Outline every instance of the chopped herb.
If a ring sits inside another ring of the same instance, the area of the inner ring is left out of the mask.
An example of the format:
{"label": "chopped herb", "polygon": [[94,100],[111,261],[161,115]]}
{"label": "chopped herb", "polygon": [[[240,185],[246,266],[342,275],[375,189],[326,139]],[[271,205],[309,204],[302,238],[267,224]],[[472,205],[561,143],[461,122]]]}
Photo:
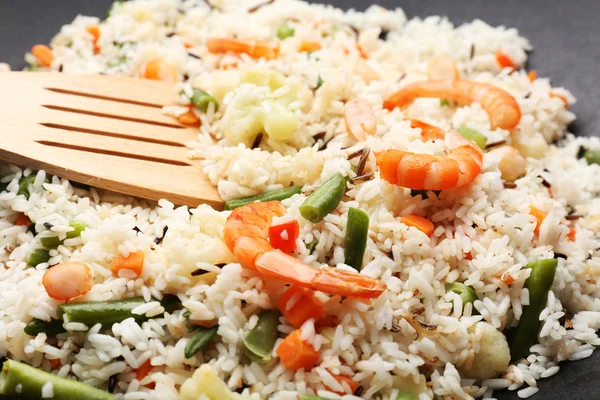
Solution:
{"label": "chopped herb", "polygon": [[317,84],[315,90],[317,90],[322,86],[324,82],[322,78],[320,77],[322,76],[318,76]]}
{"label": "chopped herb", "polygon": [[306,245],[307,249],[311,255],[313,255],[312,254],[316,248],[316,247],[318,244],[318,239],[314,239],[313,241]]}
{"label": "chopped herb", "polygon": [[190,317],[191,313],[189,309],[183,309],[181,315],[184,319],[188,319]]}
{"label": "chopped herb", "polygon": [[440,105],[441,107],[448,106],[450,105],[450,101],[447,99],[440,99]]}

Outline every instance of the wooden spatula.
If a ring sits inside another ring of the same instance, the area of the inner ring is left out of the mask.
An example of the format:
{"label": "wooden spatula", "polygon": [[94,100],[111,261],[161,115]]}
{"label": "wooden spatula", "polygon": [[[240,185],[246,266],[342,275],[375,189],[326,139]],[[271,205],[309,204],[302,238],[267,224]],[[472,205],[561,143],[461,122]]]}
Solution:
{"label": "wooden spatula", "polygon": [[202,172],[199,161],[189,160],[184,143],[195,139],[198,130],[181,126],[175,118],[162,114],[161,107],[175,102],[174,84],[140,79],[91,75],[74,75],[39,72],[0,72],[0,159],[36,169],[43,169],[50,173],[78,182],[113,191],[154,200],[165,198],[176,204],[195,206],[203,202],[222,209],[222,202],[216,190]]}

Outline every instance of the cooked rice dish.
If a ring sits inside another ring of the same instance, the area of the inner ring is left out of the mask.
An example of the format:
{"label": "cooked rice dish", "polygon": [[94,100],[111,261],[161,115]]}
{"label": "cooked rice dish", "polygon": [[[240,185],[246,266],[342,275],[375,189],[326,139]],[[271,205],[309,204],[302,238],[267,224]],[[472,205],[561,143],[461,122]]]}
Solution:
{"label": "cooked rice dish", "polygon": [[135,0],[114,3],[105,19],[81,16],[62,28],[48,46],[38,44],[25,56],[32,70],[129,76],[173,82],[179,101],[162,110],[182,124],[198,128],[197,140],[189,142],[190,157],[202,160],[204,171],[225,202],[225,212],[203,205],[191,209],[162,200],[156,203],[77,184],[39,171],[4,165],[0,198],[0,356],[3,362],[0,393],[26,398],[200,400],[247,399],[309,400],[326,399],[492,399],[496,390],[509,389],[524,399],[537,393],[538,380],[558,373],[561,361],[588,358],[600,341],[600,240],[600,140],[570,135],[572,93],[525,69],[530,43],[513,28],[492,27],[479,20],[456,27],[443,16],[407,19],[403,11],[371,6],[364,13],[294,0]]}

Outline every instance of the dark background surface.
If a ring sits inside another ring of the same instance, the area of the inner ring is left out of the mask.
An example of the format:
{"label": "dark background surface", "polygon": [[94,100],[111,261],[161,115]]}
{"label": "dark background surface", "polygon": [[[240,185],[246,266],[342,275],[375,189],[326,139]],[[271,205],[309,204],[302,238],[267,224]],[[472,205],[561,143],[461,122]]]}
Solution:
{"label": "dark background surface", "polygon": [[[536,50],[530,55],[529,68],[536,69],[538,76],[551,77],[553,86],[563,86],[570,90],[578,100],[571,109],[578,115],[570,130],[581,135],[591,135],[600,136],[600,26],[600,0],[511,0],[495,1],[473,0],[405,0],[401,1],[383,0],[372,1],[358,0],[330,0],[319,2],[329,3],[345,8],[363,9],[374,2],[388,8],[402,7],[409,18],[414,16],[447,15],[455,25],[478,18],[492,25],[502,25],[518,28],[521,35],[528,37]],[[37,43],[47,43],[63,24],[70,23],[77,14],[103,17],[112,0],[0,0],[0,61],[8,62],[14,70],[24,67],[23,54]],[[541,391],[532,398],[542,400],[584,400],[600,399],[600,350],[591,357],[578,362],[561,364],[561,372],[553,377],[539,381]],[[495,395],[499,399],[517,399],[516,393],[502,393]]]}

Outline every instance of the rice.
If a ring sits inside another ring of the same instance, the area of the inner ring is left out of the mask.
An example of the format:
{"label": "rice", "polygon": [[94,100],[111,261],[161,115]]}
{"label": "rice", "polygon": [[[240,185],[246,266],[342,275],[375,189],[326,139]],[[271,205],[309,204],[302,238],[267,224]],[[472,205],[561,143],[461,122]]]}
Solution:
{"label": "rice", "polygon": [[[208,367],[226,390],[237,390],[246,398],[296,399],[305,394],[343,400],[395,398],[399,389],[411,388],[420,399],[493,397],[494,390],[514,390],[521,399],[537,394],[538,380],[558,374],[560,361],[588,358],[600,343],[599,256],[598,252],[600,167],[577,157],[581,149],[600,150],[600,139],[571,136],[566,127],[575,117],[557,95],[572,103],[576,100],[566,89],[552,87],[547,79],[530,80],[524,70],[501,70],[495,59],[500,50],[522,69],[531,44],[514,29],[490,26],[478,20],[456,27],[443,16],[407,20],[403,11],[370,6],[364,13],[290,0],[270,1],[249,13],[257,2],[220,0],[212,3],[172,0],[137,0],[115,5],[106,21],[80,15],[50,42],[55,57],[50,68],[40,67],[32,54],[26,57],[37,68],[69,72],[135,76],[140,65],[161,58],[181,79],[179,102],[162,110],[175,118],[188,111],[194,88],[201,88],[217,98],[220,107],[211,102],[206,111],[193,108],[200,122],[198,137],[188,144],[191,158],[200,158],[203,170],[225,201],[291,186],[302,186],[302,192],[282,201],[288,213],[274,219],[273,225],[298,220],[300,230],[293,256],[309,266],[355,271],[344,262],[349,208],[359,208],[369,215],[368,236],[361,274],[384,282],[388,290],[371,302],[315,291],[334,327],[325,327],[312,318],[301,324],[301,337],[321,354],[313,369],[291,371],[282,364],[276,348],[295,329],[284,316],[277,321],[271,364],[251,362],[242,348],[247,332],[258,327],[261,309],[274,309],[283,284],[242,266],[223,241],[223,233],[228,214],[200,204],[197,208],[179,207],[163,199],[156,203],[92,188],[82,189],[57,176],[9,165],[1,165],[0,224],[0,354],[103,389],[116,378],[115,392],[127,399],[179,399]],[[483,157],[482,171],[472,183],[461,188],[418,194],[382,179],[373,154],[391,148],[433,155],[445,153],[444,140],[422,142],[420,128],[412,128],[409,119],[418,119],[448,131],[465,125],[478,131],[489,143],[505,141],[527,156],[527,172],[506,189],[499,166],[501,158],[488,151]],[[405,85],[427,79],[429,62],[436,56],[451,56],[463,78],[490,83],[511,93],[523,113],[515,130],[492,129],[487,112],[477,103],[442,105],[438,99],[419,99],[405,109],[383,110],[381,101]],[[51,339],[45,332],[30,337],[22,330],[33,317],[46,322],[60,318],[59,302],[49,297],[41,281],[46,271],[63,262],[84,262],[95,276],[93,289],[70,302],[99,302],[140,297],[145,301],[131,310],[131,317],[107,326],[89,326],[62,316],[64,332]],[[527,357],[508,365],[506,345],[488,359],[490,335],[516,327],[532,301],[527,285],[530,261],[558,258],[556,276],[540,317],[540,334]],[[300,208],[308,194],[337,172],[354,179],[357,160],[348,160],[348,153],[365,147],[372,149],[364,164],[373,174],[367,181],[351,183],[337,208],[316,225],[303,218]],[[298,127],[286,141],[263,135],[256,148],[233,142],[227,130],[251,115],[231,113],[243,102],[272,115],[283,103]],[[274,59],[256,59],[247,54],[211,54],[205,42],[218,36],[278,41],[281,55]],[[345,102],[359,96],[371,105],[376,122],[374,132],[360,145],[348,133],[344,118]],[[199,328],[218,326],[214,343],[192,357],[186,357],[186,347]],[[142,273],[123,269],[113,275],[110,262],[118,255],[126,257],[138,250],[145,254]],[[61,241],[44,263],[28,267],[29,254],[54,235]],[[276,71],[274,88],[255,82],[240,83],[240,72]],[[409,213],[428,218],[435,226],[430,236],[400,220]],[[455,281],[471,287],[478,299],[470,303],[444,286]],[[320,42],[323,49],[310,53],[296,51],[302,40]],[[281,41],[274,34],[283,23],[295,29],[293,36]],[[22,177],[33,176],[29,199],[18,191]],[[86,28],[100,24],[97,55]],[[302,301],[300,293],[291,297],[281,311],[286,315]],[[78,237],[69,238],[71,220],[88,226]],[[529,211],[532,205],[548,214],[539,227]],[[173,294],[182,306],[173,311],[161,302]],[[21,212],[33,222],[32,228],[15,224]],[[339,376],[345,376],[362,389],[355,393]],[[41,390],[44,398],[53,397],[52,385]],[[150,372],[139,380],[136,372],[149,366]],[[286,229],[278,239],[290,241],[292,233]],[[210,398],[209,393],[195,393],[195,398]]]}

